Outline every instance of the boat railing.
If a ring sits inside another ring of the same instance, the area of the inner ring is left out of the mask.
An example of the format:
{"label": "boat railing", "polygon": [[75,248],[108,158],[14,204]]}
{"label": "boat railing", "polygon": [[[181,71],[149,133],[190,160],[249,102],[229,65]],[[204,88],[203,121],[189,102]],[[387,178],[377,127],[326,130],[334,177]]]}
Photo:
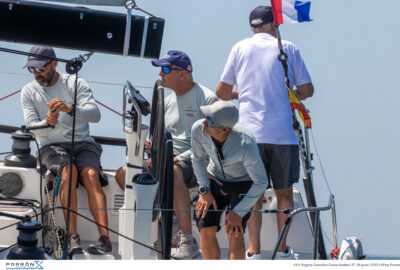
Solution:
{"label": "boat railing", "polygon": [[[272,260],[274,260],[276,256],[279,246],[294,216],[302,212],[315,212],[314,225],[315,230],[314,231],[314,239],[313,256],[314,261],[317,259],[318,249],[320,221],[320,211],[326,211],[330,210],[334,211],[334,196],[330,194],[329,202],[327,206],[317,207],[304,207],[295,209],[289,213],[287,218],[281,231],[274,249],[272,257]],[[264,211],[268,213],[268,210]],[[287,211],[282,211],[285,212]]]}

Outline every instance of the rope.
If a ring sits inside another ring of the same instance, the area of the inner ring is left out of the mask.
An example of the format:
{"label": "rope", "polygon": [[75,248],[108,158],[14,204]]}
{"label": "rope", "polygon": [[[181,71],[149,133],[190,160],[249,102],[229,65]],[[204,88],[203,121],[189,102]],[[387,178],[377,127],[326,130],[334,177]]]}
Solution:
{"label": "rope", "polygon": [[[104,107],[109,110],[117,114],[122,117],[122,114],[113,109],[99,101],[100,100],[95,99],[96,102]],[[18,93],[22,91],[21,89],[19,90],[18,90],[4,97],[0,98],[0,102],[1,101]]]}
{"label": "rope", "polygon": [[131,0],[131,1],[126,3],[125,6],[128,10],[130,8],[133,9],[138,10],[152,17],[156,17],[155,16],[148,12],[138,7],[135,1],[136,0]]}
{"label": "rope", "polygon": [[117,114],[122,117],[123,115],[120,113],[111,108],[99,101],[100,100],[95,99],[96,102],[104,107],[109,110]]}
{"label": "rope", "polygon": [[33,218],[45,213],[49,211],[53,211],[57,209],[63,209],[68,210],[82,218],[86,219],[86,220],[106,229],[115,234],[133,242],[149,249],[168,257],[172,259],[180,260],[180,259],[170,255],[165,254],[161,251],[153,247],[149,246],[131,238],[120,233],[112,229],[100,224],[93,220],[81,214],[80,214],[72,209],[69,209],[65,207],[61,206],[57,207],[55,207],[47,209],[42,212],[29,217],[24,218],[22,221],[19,221],[0,228],[0,231],[16,225],[21,222],[25,222],[31,220],[31,218]]}
{"label": "rope", "polygon": [[[61,259],[62,257],[62,253],[61,242],[60,237],[58,231],[59,231],[59,227],[57,226],[56,219],[54,213],[54,211],[50,211],[50,215],[52,224],[51,224],[53,228],[52,229],[50,232],[49,241],[52,239],[53,235],[56,235],[57,245],[57,249],[55,253],[55,257],[58,259]],[[50,192],[48,189],[47,180],[45,176],[44,178],[43,185],[45,188],[45,192],[47,196],[49,206],[52,208],[54,207],[53,202],[50,197]],[[53,195],[54,197],[54,193],[55,189],[53,189]],[[41,160],[40,163],[41,165]]]}
{"label": "rope", "polygon": [[0,102],[1,101],[18,93],[22,91],[20,90],[22,89],[18,90],[4,97],[0,98]]}

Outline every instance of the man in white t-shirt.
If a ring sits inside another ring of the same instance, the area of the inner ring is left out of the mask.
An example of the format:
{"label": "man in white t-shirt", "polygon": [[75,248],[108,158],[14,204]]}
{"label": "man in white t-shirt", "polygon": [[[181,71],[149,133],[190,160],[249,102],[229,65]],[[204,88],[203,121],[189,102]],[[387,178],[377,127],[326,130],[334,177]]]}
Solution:
{"label": "man in white t-shirt", "polygon": [[[293,208],[293,194],[292,185],[298,181],[300,167],[298,143],[292,126],[293,122],[285,79],[284,69],[278,58],[279,52],[276,28],[271,7],[267,6],[259,6],[251,12],[249,20],[254,35],[250,38],[244,39],[233,46],[216,91],[218,97],[225,100],[238,99],[239,109],[239,123],[249,129],[255,137],[266,169],[277,197],[278,209]],[[301,101],[312,96],[314,91],[310,76],[296,46],[288,41],[282,41],[283,49],[288,57],[288,72],[290,80],[298,89],[293,92]],[[261,213],[253,213],[248,223],[250,243],[246,256],[250,259],[261,259],[260,246]],[[292,249],[286,245],[287,232],[278,248],[277,259],[290,259],[294,257]],[[280,232],[288,215],[281,213],[277,215],[279,233]],[[261,209],[261,197],[253,209]],[[239,89],[233,89],[234,84]]]}

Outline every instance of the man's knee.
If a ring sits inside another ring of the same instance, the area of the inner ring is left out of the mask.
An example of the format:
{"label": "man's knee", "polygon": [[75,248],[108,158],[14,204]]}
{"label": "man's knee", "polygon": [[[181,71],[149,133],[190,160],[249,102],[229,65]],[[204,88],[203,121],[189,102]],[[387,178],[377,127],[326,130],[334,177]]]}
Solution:
{"label": "man's knee", "polygon": [[203,239],[207,239],[211,238],[216,237],[217,227],[218,226],[214,226],[210,227],[204,227],[200,229],[200,234]]}
{"label": "man's knee", "polygon": [[115,175],[115,179],[117,183],[123,191],[125,188],[125,180],[126,172],[126,168],[125,166],[121,166],[117,171]]}
{"label": "man's knee", "polygon": [[[63,176],[67,176],[69,175],[70,169],[71,167],[69,162],[68,164],[67,164],[63,167],[62,172]],[[77,167],[74,165],[72,165],[72,169],[73,175],[76,175],[77,173]]]}
{"label": "man's knee", "polygon": [[278,202],[293,202],[293,188],[291,187],[287,188],[281,189],[276,189],[275,192]]}
{"label": "man's knee", "polygon": [[179,185],[183,183],[184,183],[183,174],[182,170],[179,166],[175,165],[174,166],[173,168],[174,172],[174,185]]}
{"label": "man's knee", "polygon": [[80,179],[83,183],[87,190],[88,189],[101,189],[101,186],[99,180],[99,175],[97,170],[91,167],[87,167],[83,169],[80,174]]}

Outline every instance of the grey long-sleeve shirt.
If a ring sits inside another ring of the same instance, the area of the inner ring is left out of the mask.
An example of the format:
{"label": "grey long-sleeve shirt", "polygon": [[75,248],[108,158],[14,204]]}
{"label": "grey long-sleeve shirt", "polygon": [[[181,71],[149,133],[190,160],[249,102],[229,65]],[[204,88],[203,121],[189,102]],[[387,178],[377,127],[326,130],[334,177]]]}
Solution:
{"label": "grey long-sleeve shirt", "polygon": [[[49,110],[46,103],[55,98],[59,98],[66,103],[73,104],[75,84],[75,76],[59,73],[59,77],[56,84],[50,87],[43,87],[35,80],[29,83],[23,87],[21,95],[21,102],[25,121],[27,126],[37,126],[46,124],[46,115]],[[100,112],[95,102],[92,92],[85,80],[78,78],[78,83],[76,111],[75,141],[94,141],[89,132],[89,122],[98,122],[100,119]],[[57,124],[54,129],[48,128],[34,131],[38,139],[40,147],[53,143],[64,142],[70,142],[72,133],[72,117],[68,114],[64,112],[60,112]]]}
{"label": "grey long-sleeve shirt", "polygon": [[[221,150],[224,158],[221,162],[223,167],[223,172],[219,162],[217,153],[218,149],[212,140],[211,136],[202,132],[202,119],[194,123],[192,129],[192,161],[195,174],[199,185],[209,186],[210,182],[207,172],[214,176],[218,179],[229,182],[247,181],[251,179],[253,183],[246,195],[239,204],[235,206],[233,210],[242,217],[250,210],[257,200],[263,193],[267,187],[268,183],[267,175],[259,153],[257,145],[253,136],[242,126],[236,125],[232,128],[227,139],[224,143]],[[209,163],[206,170],[207,155],[210,157]]]}

